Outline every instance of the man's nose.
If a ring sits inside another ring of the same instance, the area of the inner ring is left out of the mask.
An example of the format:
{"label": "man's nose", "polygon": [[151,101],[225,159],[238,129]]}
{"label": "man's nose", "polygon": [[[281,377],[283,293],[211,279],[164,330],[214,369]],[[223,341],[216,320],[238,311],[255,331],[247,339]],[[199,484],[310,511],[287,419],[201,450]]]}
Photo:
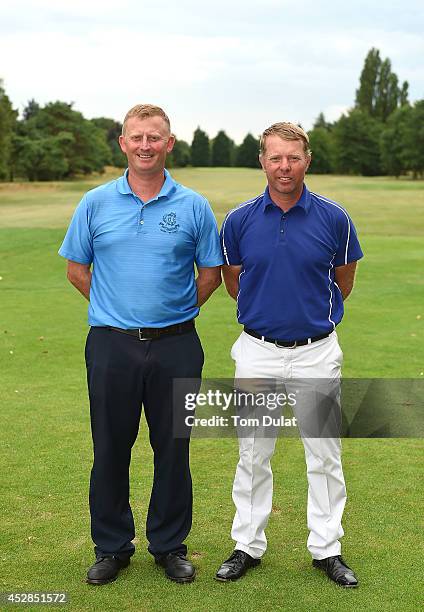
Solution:
{"label": "man's nose", "polygon": [[290,164],[289,158],[286,156],[282,156],[280,163],[280,168],[283,169],[290,169],[291,165]]}
{"label": "man's nose", "polygon": [[149,144],[148,137],[147,135],[143,135],[141,140],[140,147],[144,149],[148,148]]}

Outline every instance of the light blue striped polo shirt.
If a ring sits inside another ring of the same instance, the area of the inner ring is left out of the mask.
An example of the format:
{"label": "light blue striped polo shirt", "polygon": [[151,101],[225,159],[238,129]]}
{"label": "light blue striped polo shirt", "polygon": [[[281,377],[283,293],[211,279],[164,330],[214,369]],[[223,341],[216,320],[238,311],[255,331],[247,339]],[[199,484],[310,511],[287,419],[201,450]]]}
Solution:
{"label": "light blue striped polo shirt", "polygon": [[132,192],[127,179],[128,169],[123,176],[86,193],[76,209],[59,252],[62,257],[83,264],[93,264],[88,321],[91,326],[113,326],[124,328],[163,327],[193,319],[198,313],[194,265],[198,267],[214,267],[223,264],[216,221],[208,201],[201,195],[175,182],[166,170],[164,183],[158,195],[148,202],[143,202]]}

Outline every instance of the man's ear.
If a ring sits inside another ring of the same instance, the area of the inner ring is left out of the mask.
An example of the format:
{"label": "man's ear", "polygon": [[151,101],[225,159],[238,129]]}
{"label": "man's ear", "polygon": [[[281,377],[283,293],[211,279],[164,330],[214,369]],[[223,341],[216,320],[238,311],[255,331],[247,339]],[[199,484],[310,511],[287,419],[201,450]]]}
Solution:
{"label": "man's ear", "polygon": [[124,154],[126,154],[126,148],[125,137],[122,135],[120,135],[118,141],[121,149]]}
{"label": "man's ear", "polygon": [[312,156],[313,155],[309,154],[307,163],[305,171],[305,173],[308,171],[310,164],[312,160]]}
{"label": "man's ear", "polygon": [[174,146],[176,139],[174,135],[172,134],[171,134],[168,141],[167,148],[167,153],[171,153],[172,150]]}

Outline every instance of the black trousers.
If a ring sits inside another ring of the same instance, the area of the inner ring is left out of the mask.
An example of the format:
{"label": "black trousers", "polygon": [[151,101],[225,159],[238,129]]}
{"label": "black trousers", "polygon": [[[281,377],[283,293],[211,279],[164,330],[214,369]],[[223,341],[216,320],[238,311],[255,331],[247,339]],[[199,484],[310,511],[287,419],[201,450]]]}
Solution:
{"label": "black trousers", "polygon": [[184,542],[190,530],[192,521],[192,486],[189,462],[189,439],[178,439],[173,436],[172,378],[199,378],[199,385],[204,358],[203,351],[196,331],[147,341],[102,327],[92,327],[88,335],[86,346],[86,359],[94,456],[90,482],[90,494],[91,532],[95,547],[96,556],[113,555],[121,556],[133,554],[135,532],[133,516],[129,501],[129,470],[132,448],[138,433],[142,403],[149,430],[149,440],[154,453],[154,478],[147,518],[146,531],[150,552],[156,557],[171,552],[188,552]]}

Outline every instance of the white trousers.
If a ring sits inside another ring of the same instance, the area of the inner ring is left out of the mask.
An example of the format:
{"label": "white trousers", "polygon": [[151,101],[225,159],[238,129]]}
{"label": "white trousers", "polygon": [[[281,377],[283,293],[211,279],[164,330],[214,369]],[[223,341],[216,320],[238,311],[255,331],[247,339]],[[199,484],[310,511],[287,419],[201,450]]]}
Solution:
{"label": "white trousers", "polygon": [[[307,522],[309,533],[307,546],[313,558],[320,559],[341,554],[341,546],[339,540],[344,534],[341,522],[346,499],[346,491],[341,462],[341,444],[339,438],[325,437],[302,437],[306,461],[308,485]],[[261,558],[267,547],[265,531],[272,508],[273,478],[270,462],[275,447],[276,437],[258,437],[253,433],[251,437],[239,437],[239,459],[234,480],[232,497],[236,508],[231,535],[236,544],[235,548],[244,551],[255,558]],[[236,365],[235,379],[271,378],[286,383],[291,379],[313,379],[324,378],[331,380],[340,379],[343,356],[335,331],[329,337],[311,344],[293,349],[280,348],[242,332],[232,348],[231,355]],[[292,410],[296,417],[296,406]]]}

